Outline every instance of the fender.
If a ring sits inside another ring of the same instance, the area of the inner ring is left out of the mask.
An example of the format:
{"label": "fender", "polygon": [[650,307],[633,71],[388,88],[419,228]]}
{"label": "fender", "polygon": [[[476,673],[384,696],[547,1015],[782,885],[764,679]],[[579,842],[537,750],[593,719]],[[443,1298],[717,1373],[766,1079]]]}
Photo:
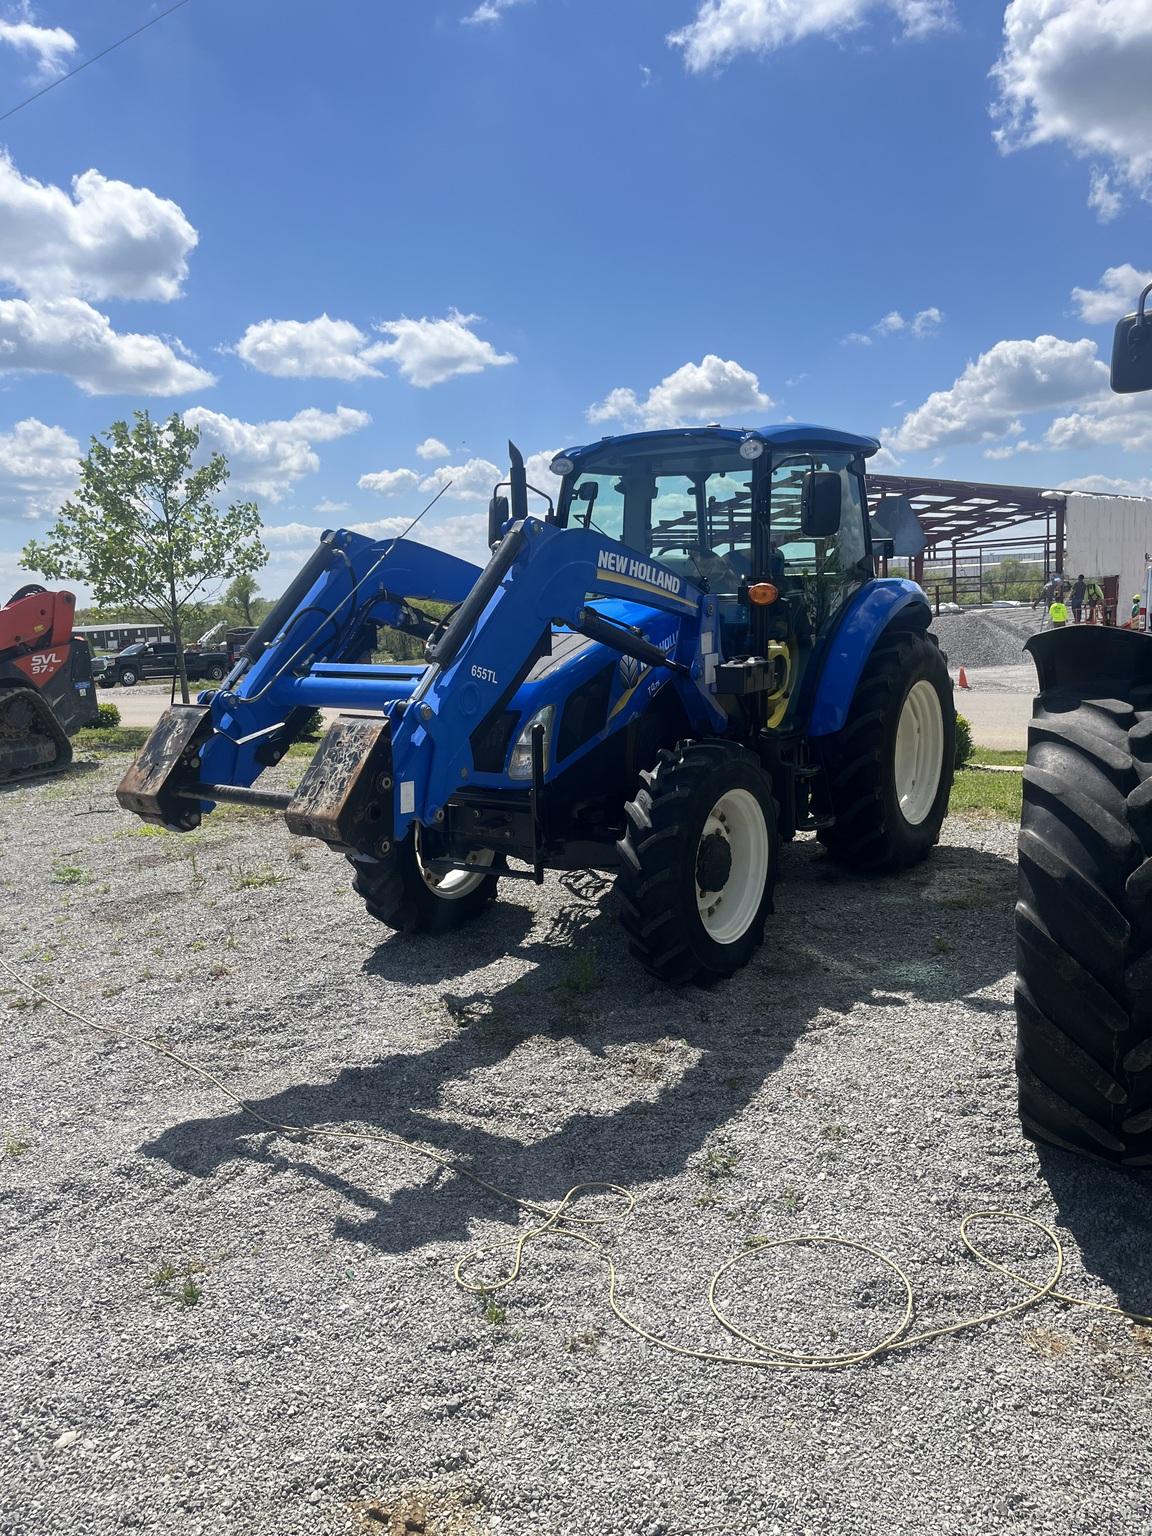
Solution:
{"label": "fender", "polygon": [[901,613],[916,621],[907,627],[926,628],[931,621],[931,610],[924,592],[916,583],[905,579],[884,578],[867,583],[850,601],[828,646],[814,698],[807,735],[811,737],[830,735],[843,728],[861,675],[878,638]]}

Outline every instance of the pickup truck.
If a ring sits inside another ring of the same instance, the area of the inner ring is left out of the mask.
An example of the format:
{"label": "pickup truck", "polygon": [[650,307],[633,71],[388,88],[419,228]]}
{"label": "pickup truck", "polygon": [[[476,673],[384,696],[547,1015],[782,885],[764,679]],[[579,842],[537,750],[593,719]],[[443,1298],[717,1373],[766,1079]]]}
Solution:
{"label": "pickup truck", "polygon": [[[149,678],[172,679],[176,674],[176,647],[173,642],[147,641],[131,645],[114,656],[93,658],[93,675],[100,687],[110,688],[118,684],[127,688]],[[194,647],[185,649],[185,662],[189,681],[209,680],[215,682],[224,678],[229,669],[228,652],[217,649],[201,649]]]}

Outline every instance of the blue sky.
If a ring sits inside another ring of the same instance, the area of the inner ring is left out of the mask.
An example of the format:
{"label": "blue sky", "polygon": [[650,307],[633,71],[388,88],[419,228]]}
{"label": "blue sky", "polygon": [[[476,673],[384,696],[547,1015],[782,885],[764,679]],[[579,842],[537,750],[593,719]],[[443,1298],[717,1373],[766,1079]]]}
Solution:
{"label": "blue sky", "polygon": [[[1008,482],[1152,491],[1152,405],[1109,397],[1103,367],[1113,322],[1152,274],[1152,0],[708,0],[351,0],[320,8],[293,0],[197,0],[0,125],[0,207],[0,585],[15,585],[18,548],[49,525],[89,436],[135,408],[185,411],[232,460],[236,493],[259,500],[274,555],[263,584],[273,592],[326,525],[404,526],[448,472],[455,482],[428,520],[426,536],[479,557],[484,504],[509,435],[542,466],[559,447],[646,423],[801,419],[881,434],[900,470]],[[143,0],[0,6],[0,110],[162,9]]]}

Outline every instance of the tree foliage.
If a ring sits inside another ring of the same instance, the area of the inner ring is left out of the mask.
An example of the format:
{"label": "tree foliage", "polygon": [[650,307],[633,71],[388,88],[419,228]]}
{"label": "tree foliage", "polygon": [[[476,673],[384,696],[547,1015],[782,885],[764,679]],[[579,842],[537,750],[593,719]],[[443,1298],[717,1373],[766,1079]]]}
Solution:
{"label": "tree foliage", "polygon": [[77,580],[90,585],[100,608],[130,608],[141,611],[169,630],[176,645],[182,697],[189,700],[182,636],[189,605],[212,583],[249,576],[267,562],[268,554],[259,538],[262,524],[255,502],[236,502],[221,511],[215,503],[228,479],[228,462],[219,452],[195,467],[200,434],[174,413],[165,423],[153,422],[146,411],[136,411],[134,425],[116,421],[100,439],[94,437],[80,468],[80,485],[74,497],[61,508],[56,525],[42,541],[32,540],[22,553],[21,564],[51,580]]}
{"label": "tree foliage", "polygon": [[251,572],[245,571],[237,575],[230,584],[224,596],[224,603],[230,608],[240,613],[243,623],[250,626],[254,624],[253,603],[256,596],[257,585],[255,577]]}

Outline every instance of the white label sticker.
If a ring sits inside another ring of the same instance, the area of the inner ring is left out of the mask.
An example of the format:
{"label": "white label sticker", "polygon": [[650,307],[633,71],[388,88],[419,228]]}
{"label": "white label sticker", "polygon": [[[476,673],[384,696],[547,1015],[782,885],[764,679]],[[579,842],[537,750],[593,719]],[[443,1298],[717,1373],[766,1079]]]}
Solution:
{"label": "white label sticker", "polygon": [[400,808],[401,814],[413,814],[415,809],[415,791],[414,780],[401,781],[400,788]]}

